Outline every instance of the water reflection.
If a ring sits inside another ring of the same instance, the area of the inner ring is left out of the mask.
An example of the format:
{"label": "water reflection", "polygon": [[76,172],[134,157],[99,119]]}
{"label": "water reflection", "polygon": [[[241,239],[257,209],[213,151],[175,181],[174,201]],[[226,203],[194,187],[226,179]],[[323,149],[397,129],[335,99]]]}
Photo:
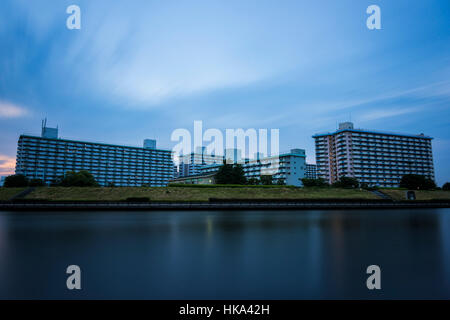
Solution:
{"label": "water reflection", "polygon": [[[367,298],[450,298],[450,209],[416,209],[412,210],[286,211],[245,211],[149,212],[41,213],[37,212],[21,213],[0,212],[0,298],[124,298],[191,299],[214,298],[230,299]],[[65,289],[65,268],[70,264],[80,264],[83,274],[83,291],[71,292]],[[365,286],[367,265],[378,264],[382,271],[382,291],[368,291]]]}

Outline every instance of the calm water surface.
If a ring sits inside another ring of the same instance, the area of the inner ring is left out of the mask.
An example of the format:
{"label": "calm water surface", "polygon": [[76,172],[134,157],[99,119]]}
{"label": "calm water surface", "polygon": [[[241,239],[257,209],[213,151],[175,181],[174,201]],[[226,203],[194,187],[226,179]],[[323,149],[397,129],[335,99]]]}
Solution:
{"label": "calm water surface", "polygon": [[[237,211],[91,212],[26,212],[0,212],[0,298],[61,298],[65,299],[84,298],[203,299],[271,299],[364,298],[450,298],[450,209],[415,209],[411,210],[285,211]],[[82,272],[82,291],[70,291],[66,289],[66,267],[72,264],[80,265]],[[374,263],[381,267],[381,291],[369,291],[366,287],[366,267]]]}

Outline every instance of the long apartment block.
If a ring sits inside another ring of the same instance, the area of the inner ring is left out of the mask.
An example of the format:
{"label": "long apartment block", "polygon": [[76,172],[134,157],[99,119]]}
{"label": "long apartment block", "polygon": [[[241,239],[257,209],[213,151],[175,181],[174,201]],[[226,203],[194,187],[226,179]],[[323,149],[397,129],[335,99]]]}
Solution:
{"label": "long apartment block", "polygon": [[104,186],[114,185],[119,186],[166,186],[173,177],[173,170],[172,151],[156,149],[156,140],[146,139],[143,147],[135,147],[62,139],[58,139],[58,128],[48,128],[43,125],[41,136],[20,135],[18,142],[16,165],[16,174],[22,174],[31,179],[36,178],[41,179],[48,184],[54,183],[68,171],[75,171],[86,170],[92,173],[99,185]]}

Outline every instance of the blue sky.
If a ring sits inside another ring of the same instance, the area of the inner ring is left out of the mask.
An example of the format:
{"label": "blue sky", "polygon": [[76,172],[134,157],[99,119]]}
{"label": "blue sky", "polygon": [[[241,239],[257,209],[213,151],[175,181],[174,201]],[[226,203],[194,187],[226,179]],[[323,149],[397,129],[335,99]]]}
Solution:
{"label": "blue sky", "polygon": [[[308,162],[315,162],[312,134],[334,130],[337,122],[351,120],[360,128],[426,134],[434,137],[433,143],[437,180],[439,184],[450,180],[450,15],[449,0],[410,1],[403,0],[275,1],[257,0],[199,1],[195,0],[159,1],[43,1],[1,0],[0,5],[0,175],[9,174],[13,169],[18,136],[23,133],[40,134],[40,120],[46,116],[50,125],[59,125],[61,137],[130,145],[141,145],[143,138],[157,138],[159,148],[173,148],[169,135],[177,128],[193,129],[193,120],[202,120],[204,128],[280,128],[280,151],[296,147],[306,149]],[[81,7],[81,30],[68,30],[66,9],[71,3]],[[366,8],[374,3],[381,8],[381,30],[368,30]]]}

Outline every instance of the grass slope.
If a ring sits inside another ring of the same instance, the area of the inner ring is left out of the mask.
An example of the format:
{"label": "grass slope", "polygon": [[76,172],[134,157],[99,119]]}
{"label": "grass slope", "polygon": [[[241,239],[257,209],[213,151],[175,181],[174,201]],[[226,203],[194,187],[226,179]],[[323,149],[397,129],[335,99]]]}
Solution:
{"label": "grass slope", "polygon": [[[418,190],[420,191],[415,191],[416,196],[416,200],[450,200],[450,191],[436,190],[430,191],[422,190]],[[395,200],[406,200],[406,194],[407,190],[382,189],[381,191],[386,194],[390,196]]]}
{"label": "grass slope", "polygon": [[15,195],[23,191],[26,188],[7,188],[1,187],[0,190],[0,201],[6,201],[8,200]]}
{"label": "grass slope", "polygon": [[248,187],[234,188],[220,187],[208,188],[204,187],[198,188],[191,187],[187,188],[179,187],[140,187],[108,188],[83,188],[43,187],[37,189],[25,197],[28,199],[34,199],[56,201],[121,201],[131,197],[136,198],[143,197],[147,197],[152,201],[208,201],[209,198],[230,199],[380,199],[369,191],[361,190],[338,189],[332,188],[291,188],[287,187],[275,188],[256,188]]}

